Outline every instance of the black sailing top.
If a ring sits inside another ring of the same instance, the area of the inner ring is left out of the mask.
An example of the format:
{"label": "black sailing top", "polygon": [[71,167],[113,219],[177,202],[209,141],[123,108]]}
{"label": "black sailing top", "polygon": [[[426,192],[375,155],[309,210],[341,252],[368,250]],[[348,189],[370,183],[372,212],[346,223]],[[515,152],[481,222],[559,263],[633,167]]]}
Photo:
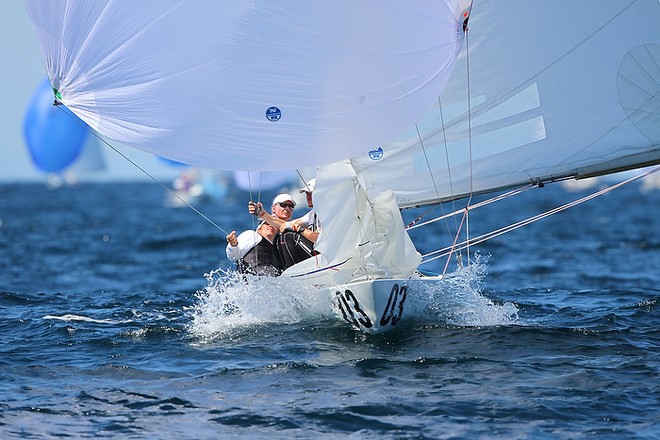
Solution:
{"label": "black sailing top", "polygon": [[237,270],[242,273],[247,273],[261,275],[277,276],[281,274],[282,270],[282,265],[276,251],[274,244],[262,237],[257,244],[250,249],[244,256],[237,261]]}

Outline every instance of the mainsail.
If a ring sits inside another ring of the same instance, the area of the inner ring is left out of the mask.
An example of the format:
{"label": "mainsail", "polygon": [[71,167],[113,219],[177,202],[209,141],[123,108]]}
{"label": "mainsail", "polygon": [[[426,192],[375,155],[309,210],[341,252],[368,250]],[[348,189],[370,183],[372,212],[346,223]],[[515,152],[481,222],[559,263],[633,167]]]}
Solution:
{"label": "mainsail", "polygon": [[447,84],[432,109],[402,136],[350,161],[372,198],[387,189],[393,189],[401,207],[459,198],[470,194],[491,192],[506,188],[565,178],[603,174],[660,163],[660,2],[650,0],[612,1],[596,0],[535,2],[526,0],[487,1],[475,0],[472,7],[467,40]]}
{"label": "mainsail", "polygon": [[[660,162],[660,4],[655,1],[573,1],[533,2],[526,0],[487,1],[475,0],[471,9],[468,36],[448,82],[431,110],[402,136],[344,162],[320,167],[316,176],[332,175],[339,168],[350,182],[344,185],[344,192],[337,198],[338,184],[327,186],[319,176],[315,197],[324,202],[317,211],[327,221],[317,246],[328,260],[321,264],[348,269],[330,275],[340,282],[371,277],[411,276],[419,261],[402,228],[389,225],[378,204],[392,191],[400,208],[452,200],[466,196],[572,177],[605,174]],[[395,262],[379,252],[388,247],[399,247],[403,260]]]}
{"label": "mainsail", "polygon": [[462,16],[469,0],[414,0],[402,2],[338,0],[326,1],[144,0],[137,2],[102,0],[25,1],[56,97],[86,123],[105,137],[170,159],[201,167],[229,170],[286,170],[332,162],[364,152],[399,135],[430,107],[446,81],[462,41]]}

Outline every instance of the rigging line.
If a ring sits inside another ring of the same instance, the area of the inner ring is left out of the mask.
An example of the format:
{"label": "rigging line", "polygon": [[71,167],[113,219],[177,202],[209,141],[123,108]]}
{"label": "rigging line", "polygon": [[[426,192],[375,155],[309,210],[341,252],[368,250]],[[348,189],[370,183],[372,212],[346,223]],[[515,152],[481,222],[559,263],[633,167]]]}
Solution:
{"label": "rigging line", "polygon": [[[263,173],[260,170],[259,175],[259,182],[257,192],[257,203],[261,203],[261,190]],[[252,228],[254,230],[258,229],[260,223],[259,218],[254,216],[250,215],[251,218]],[[252,199],[251,172],[252,171],[248,171],[248,177],[250,192],[250,196]],[[259,247],[255,245],[255,258],[258,262],[259,254]],[[258,233],[258,231],[257,234],[262,235]]]}
{"label": "rigging line", "polygon": [[[451,252],[447,255],[447,260],[444,266],[442,274],[445,274],[449,264],[451,256],[454,252],[459,252],[464,248],[458,249],[454,248],[457,242],[464,224],[465,226],[466,241],[469,241],[470,232],[469,231],[469,209],[473,196],[474,191],[473,180],[473,165],[472,142],[472,126],[471,95],[470,57],[469,44],[469,28],[464,25],[465,42],[466,52],[466,82],[468,125],[468,142],[469,164],[469,172],[470,188],[469,195],[460,225],[455,234],[454,240],[451,247]],[[468,262],[470,264],[470,251],[469,246],[465,246]],[[460,252],[457,256],[457,263],[462,267],[462,262]],[[449,160],[447,162],[449,167]],[[453,195],[453,187],[452,192]]]}
{"label": "rigging line", "polygon": [[[263,207],[263,203],[261,197],[261,191],[263,184],[263,172],[261,171],[259,171],[259,181],[257,191],[257,202],[262,204]],[[250,172],[247,173],[250,175]]]}
{"label": "rigging line", "polygon": [[182,198],[177,194],[169,188],[159,181],[152,175],[117,149],[109,143],[106,140],[95,134],[95,136],[118,154],[130,163],[169,193],[174,196],[197,214],[224,234],[228,236],[228,232],[221,227],[208,217],[191,204]]}
{"label": "rigging line", "polygon": [[473,210],[518,194],[525,191],[536,187],[536,185],[530,184],[530,185],[516,189],[510,191],[474,204],[463,208],[458,209],[450,213],[444,215],[406,228],[406,230],[409,230],[428,225],[443,219],[463,213],[467,210]]}
{"label": "rigging line", "polygon": [[416,122],[415,126],[420,144],[425,160],[431,179],[433,184],[437,199],[441,199],[439,193],[433,172],[425,148],[423,139],[420,132],[418,124]]}
{"label": "rigging line", "polygon": [[[472,199],[474,190],[473,173],[473,160],[472,137],[472,109],[471,102],[471,75],[469,35],[469,28],[465,28],[466,59],[466,79],[468,115],[468,139],[469,161],[470,194],[466,205],[470,206]],[[466,241],[469,241],[470,232],[469,227],[469,213],[466,207]],[[466,249],[468,264],[470,261],[470,251],[469,246]]]}
{"label": "rigging line", "polygon": [[[452,197],[452,209],[456,210],[456,204],[454,198],[453,200],[454,194],[453,181],[448,150],[448,146],[445,126],[444,121],[444,117],[441,99],[438,95],[438,105],[441,122],[441,124],[443,131],[443,141],[447,166],[448,178],[450,189],[450,193]],[[456,229],[459,229],[455,219],[454,224]],[[464,29],[467,31],[467,28]]]}
{"label": "rigging line", "polygon": [[[464,222],[466,223],[466,236],[469,237],[469,229],[467,225],[468,208],[471,201],[473,192],[472,169],[472,136],[471,103],[470,81],[469,30],[466,19],[463,24],[463,31],[465,36],[466,56],[467,99],[468,107],[468,134],[470,157],[470,196],[467,202],[463,217],[459,226],[454,219],[456,233],[454,239],[454,245],[457,241]],[[438,107],[443,136],[443,140],[450,190],[452,206],[455,212],[457,212],[455,203],[453,181],[449,156],[448,147],[441,96],[438,96]],[[437,198],[440,199],[436,183],[428,159],[417,124],[416,127],[420,141],[429,170],[432,177]],[[414,228],[414,224],[431,211],[431,209],[423,213],[410,223],[406,229]],[[447,271],[449,260],[448,258],[443,271],[443,274]],[[472,3],[470,5],[467,16],[471,15]],[[445,223],[451,236],[451,230],[447,221]],[[447,218],[447,215],[443,215],[436,220]],[[443,212],[442,204],[440,204],[441,210]],[[459,254],[459,265],[461,256]],[[469,258],[469,248],[468,250],[468,260]]]}
{"label": "rigging line", "polygon": [[[251,181],[252,176],[252,172],[251,171],[247,171],[248,180],[249,198],[251,202],[253,199],[253,186]],[[257,186],[257,202],[261,202],[261,190],[262,184],[263,172],[259,171],[259,182]]]}
{"label": "rigging line", "polygon": [[[460,259],[460,251],[469,248],[469,238],[465,241],[457,245],[458,238],[464,224],[467,220],[468,215],[468,211],[475,209],[520,193],[533,187],[531,185],[526,187],[513,190],[490,199],[451,213],[452,216],[463,213],[459,227],[458,226],[454,240],[451,246],[425,255],[426,256],[439,252],[448,251],[448,252],[428,260],[426,261],[432,261],[443,256],[448,256],[441,274],[444,275],[449,267],[450,257],[454,252],[459,252],[458,258]],[[439,220],[435,219],[424,223],[427,224]],[[464,244],[468,242],[468,246]],[[422,226],[423,224],[417,225]]]}
{"label": "rigging line", "polygon": [[247,171],[248,183],[249,196],[249,200],[252,201],[253,199],[252,187],[251,180],[251,172],[249,171]]}
{"label": "rigging line", "polygon": [[303,186],[307,187],[306,181],[299,170],[300,169],[296,169],[296,172],[300,178],[302,182]]}
{"label": "rigging line", "polygon": [[[424,145],[424,141],[419,128],[418,124],[414,124],[416,129],[419,141],[424,157],[433,185],[436,194],[436,198],[440,201],[440,196],[434,174]],[[453,188],[451,180],[451,169],[449,165],[449,160],[447,150],[447,145],[446,136],[444,128],[444,122],[440,100],[438,95],[438,100],[440,116],[440,124],[443,130],[445,151],[448,171],[451,195],[453,196]],[[431,208],[420,215],[408,224],[409,228],[435,208]],[[451,229],[447,221],[445,223],[448,235],[452,236]],[[442,203],[439,206],[442,213],[444,214],[444,209]]]}
{"label": "rigging line", "polygon": [[471,240],[467,240],[459,244],[457,249],[453,249],[453,245],[442,249],[430,252],[422,256],[424,258],[432,255],[436,256],[423,261],[419,264],[424,264],[439,258],[449,255],[459,249],[463,249],[469,246],[478,244],[516,229],[530,224],[593,199],[613,190],[654,173],[660,171],[660,165],[630,178],[626,180],[610,186],[576,200],[531,217],[482,235]]}
{"label": "rigging line", "polygon": [[[470,187],[469,196],[466,206],[463,210],[456,210],[454,198],[452,203],[455,210],[453,215],[459,212],[464,212],[459,227],[455,223],[456,230],[453,243],[456,244],[464,223],[466,228],[466,236],[469,241],[469,208],[474,194],[473,175],[472,134],[471,90],[469,39],[469,29],[465,23],[463,28],[465,36],[466,58],[466,77],[467,83],[466,90],[467,94],[468,134],[469,168]],[[443,135],[450,187],[450,191],[453,197],[454,192],[453,185],[453,180],[451,176],[451,169],[448,152],[448,148],[441,101],[438,95],[438,105],[443,131]],[[417,131],[427,164],[430,167],[417,125],[416,124]],[[414,223],[421,219],[425,212],[408,225],[407,229],[415,228]],[[432,171],[431,173],[437,197],[440,199],[435,181]],[[449,257],[443,269],[443,274],[446,272],[449,262]],[[447,218],[449,215],[443,215],[434,221]],[[451,235],[449,225],[445,222]],[[469,263],[469,246],[467,252]],[[459,256],[459,265],[460,263],[460,254]],[[423,224],[428,224],[428,221]]]}
{"label": "rigging line", "polygon": [[[94,130],[85,124],[85,126],[98,140],[102,142],[131,164],[140,171],[150,178],[154,182],[163,188],[165,191],[174,196],[197,214],[224,234],[228,236],[228,232],[221,227],[208,217],[188,202],[182,198],[172,190],[159,181],[152,175],[116,148],[103,138]],[[63,104],[61,101],[55,100],[54,105],[59,108]],[[73,120],[76,120],[67,112],[60,108],[61,111]],[[77,121],[81,123],[83,122]]]}
{"label": "rigging line", "polygon": [[[425,160],[435,191],[437,199],[441,199],[439,193],[432,168],[424,145],[424,141],[419,128],[418,124],[414,124],[416,129],[419,141]],[[447,232],[450,237],[452,234],[451,229],[446,221]],[[444,210],[441,204],[440,207],[441,211],[444,215]],[[413,223],[422,217],[421,215],[412,222]],[[446,137],[445,139],[445,151],[446,149]],[[441,119],[441,125],[443,125],[442,117]],[[451,183],[451,177],[450,179],[450,185]],[[449,167],[449,162],[447,166]],[[444,126],[443,131],[444,133]]]}
{"label": "rigging line", "polygon": [[[460,228],[458,229],[451,247],[451,252],[447,255],[451,255],[454,252],[460,252],[461,249],[456,248],[458,239],[459,237],[460,229],[462,229],[462,227],[467,218],[468,212],[466,208],[462,217],[460,225]],[[450,257],[448,257],[445,263],[445,265],[442,272],[442,276],[444,276],[445,275],[449,265],[450,259]]]}

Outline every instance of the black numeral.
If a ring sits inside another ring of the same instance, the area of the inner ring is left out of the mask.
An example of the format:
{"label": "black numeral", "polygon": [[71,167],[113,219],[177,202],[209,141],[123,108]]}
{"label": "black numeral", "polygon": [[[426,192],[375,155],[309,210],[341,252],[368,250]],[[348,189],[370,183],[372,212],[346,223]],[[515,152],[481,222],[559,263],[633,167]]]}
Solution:
{"label": "black numeral", "polygon": [[[387,303],[380,320],[380,325],[384,326],[391,322],[391,325],[396,325],[402,317],[404,309],[404,303],[407,296],[407,286],[405,285],[400,288],[398,284],[395,283],[392,288]],[[398,304],[398,310],[396,309]]]}
{"label": "black numeral", "polygon": [[344,292],[336,291],[336,296],[339,308],[345,320],[357,328],[363,327],[370,328],[374,325],[360,305],[357,299],[352,291],[347,288]]}

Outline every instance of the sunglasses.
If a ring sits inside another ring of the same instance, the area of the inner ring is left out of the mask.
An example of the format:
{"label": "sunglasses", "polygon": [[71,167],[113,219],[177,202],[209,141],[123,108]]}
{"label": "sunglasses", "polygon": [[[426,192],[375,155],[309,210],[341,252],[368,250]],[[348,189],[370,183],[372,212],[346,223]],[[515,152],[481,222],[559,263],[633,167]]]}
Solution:
{"label": "sunglasses", "polygon": [[295,206],[295,205],[291,203],[278,203],[281,208],[289,208],[293,210]]}

